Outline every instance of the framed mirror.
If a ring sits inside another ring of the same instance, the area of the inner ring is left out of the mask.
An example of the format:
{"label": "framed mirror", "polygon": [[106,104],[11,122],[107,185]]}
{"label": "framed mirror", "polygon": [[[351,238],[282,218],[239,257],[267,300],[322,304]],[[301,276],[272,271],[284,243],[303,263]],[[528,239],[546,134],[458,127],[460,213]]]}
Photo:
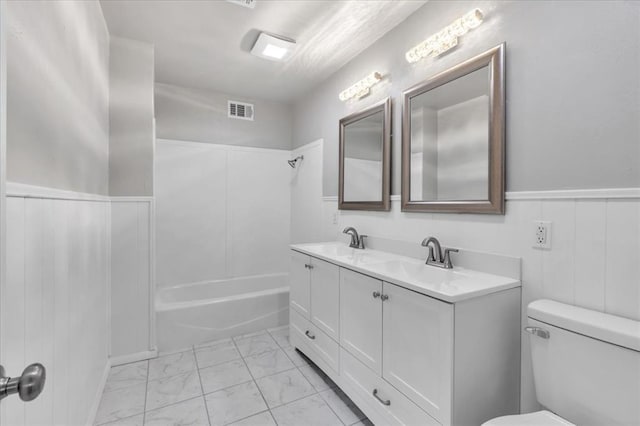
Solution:
{"label": "framed mirror", "polygon": [[505,45],[502,44],[490,50],[441,73],[405,91],[403,97],[402,164],[402,211],[504,214],[505,168],[505,98],[504,63]]}
{"label": "framed mirror", "polygon": [[339,125],[339,210],[390,210],[390,178],[391,112],[391,99],[388,98],[364,110],[340,119]]}

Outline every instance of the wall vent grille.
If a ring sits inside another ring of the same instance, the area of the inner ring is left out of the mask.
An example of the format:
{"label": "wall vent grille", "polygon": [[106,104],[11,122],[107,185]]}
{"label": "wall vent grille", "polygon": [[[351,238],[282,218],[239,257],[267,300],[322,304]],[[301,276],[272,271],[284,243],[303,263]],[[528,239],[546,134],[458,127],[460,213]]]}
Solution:
{"label": "wall vent grille", "polygon": [[228,100],[228,117],[230,118],[248,120],[254,121],[254,105],[252,104],[234,101]]}

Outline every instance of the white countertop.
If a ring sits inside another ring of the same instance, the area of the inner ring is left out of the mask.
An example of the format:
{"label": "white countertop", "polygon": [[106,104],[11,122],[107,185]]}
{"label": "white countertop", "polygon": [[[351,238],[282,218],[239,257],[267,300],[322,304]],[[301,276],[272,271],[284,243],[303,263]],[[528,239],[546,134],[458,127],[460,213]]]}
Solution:
{"label": "white countertop", "polygon": [[350,248],[346,244],[339,242],[296,244],[289,246],[294,250],[340,266],[420,293],[449,303],[453,303],[512,288],[520,287],[520,281],[510,278],[461,268],[454,265],[454,269],[444,269],[428,265],[422,260],[380,251],[368,249],[363,250]]}

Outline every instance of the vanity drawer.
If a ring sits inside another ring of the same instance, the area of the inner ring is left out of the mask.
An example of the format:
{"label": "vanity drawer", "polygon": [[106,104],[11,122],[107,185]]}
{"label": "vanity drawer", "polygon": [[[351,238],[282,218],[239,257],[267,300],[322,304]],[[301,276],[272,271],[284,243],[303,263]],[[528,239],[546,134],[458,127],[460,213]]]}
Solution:
{"label": "vanity drawer", "polygon": [[[405,396],[346,351],[341,348],[341,369],[340,373],[343,389],[375,424],[394,425],[441,425],[438,422],[421,409]],[[387,406],[384,402],[389,402]]]}
{"label": "vanity drawer", "polygon": [[338,343],[317,327],[311,323],[311,333],[307,336],[309,339],[314,350],[320,357],[325,362],[337,373],[339,372],[340,349]]}
{"label": "vanity drawer", "polygon": [[291,334],[296,336],[291,340],[295,344],[300,342],[301,346],[311,349],[307,355],[311,360],[319,364],[316,357],[323,361],[327,365],[334,370],[334,375],[339,372],[340,349],[338,343],[336,342],[312,323],[303,317],[296,311],[292,310],[290,314],[290,324]]}

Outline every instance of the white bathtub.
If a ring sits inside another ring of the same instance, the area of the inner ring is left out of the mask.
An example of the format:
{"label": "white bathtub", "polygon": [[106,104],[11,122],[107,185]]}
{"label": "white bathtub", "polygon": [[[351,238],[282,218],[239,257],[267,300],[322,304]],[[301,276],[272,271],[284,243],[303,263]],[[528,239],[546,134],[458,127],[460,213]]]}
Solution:
{"label": "white bathtub", "polygon": [[256,331],[263,329],[288,324],[289,286],[288,273],[250,276],[221,280],[194,283],[159,289],[156,295],[155,307],[156,311],[158,348],[161,352],[184,348],[192,345]]}

